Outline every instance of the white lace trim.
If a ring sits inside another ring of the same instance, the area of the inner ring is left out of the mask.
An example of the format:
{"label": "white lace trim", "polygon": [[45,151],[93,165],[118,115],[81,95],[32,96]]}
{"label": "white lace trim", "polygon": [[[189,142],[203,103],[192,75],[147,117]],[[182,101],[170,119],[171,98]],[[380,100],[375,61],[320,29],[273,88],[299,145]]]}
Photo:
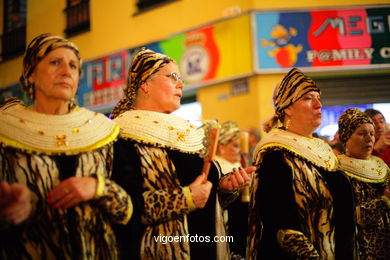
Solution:
{"label": "white lace trim", "polygon": [[389,172],[389,168],[384,161],[380,158],[375,156],[371,156],[370,158],[366,160],[354,158],[348,156],[344,154],[338,156],[339,161],[340,165],[340,169],[344,171],[348,175],[355,178],[366,181],[371,182],[380,182],[386,180],[387,176]]}
{"label": "white lace trim", "polygon": [[187,152],[197,152],[203,149],[204,130],[199,128],[187,121],[175,115],[143,110],[133,110],[123,113],[113,120],[121,127],[121,137],[128,138],[138,141],[148,143],[162,147],[171,148]]}
{"label": "white lace trim", "polygon": [[119,127],[102,114],[78,107],[68,114],[60,115],[50,115],[36,112],[26,106],[19,104],[7,106],[1,110],[0,123],[0,141],[4,144],[18,148],[40,152],[53,153],[67,153],[71,154],[95,149],[114,141],[119,132]]}
{"label": "white lace trim", "polygon": [[272,147],[278,147],[292,152],[299,156],[304,158],[316,165],[329,170],[335,170],[338,166],[338,161],[330,146],[322,140],[318,138],[308,138],[286,131],[278,129],[273,129],[259,142],[255,149],[254,156],[254,161],[257,162],[261,159],[261,156],[264,151]]}

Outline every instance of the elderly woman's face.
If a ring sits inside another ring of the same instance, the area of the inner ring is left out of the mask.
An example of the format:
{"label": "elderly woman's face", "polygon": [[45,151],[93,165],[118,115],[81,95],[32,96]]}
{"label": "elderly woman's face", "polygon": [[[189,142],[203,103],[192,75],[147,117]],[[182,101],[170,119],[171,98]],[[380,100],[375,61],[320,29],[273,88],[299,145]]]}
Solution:
{"label": "elderly woman's face", "polygon": [[175,78],[176,76],[180,77],[180,73],[177,64],[173,62],[166,65],[148,79],[146,88],[148,93],[148,101],[154,112],[169,113],[173,112],[179,108],[182,95],[182,90],[184,86],[181,80]]}
{"label": "elderly woman's face", "polygon": [[371,123],[366,123],[361,125],[353,132],[351,136],[346,143],[346,154],[351,157],[359,159],[368,159],[372,152],[375,140],[375,132],[374,127]]}
{"label": "elderly woman's face", "polygon": [[35,95],[36,101],[43,102],[50,100],[58,100],[67,101],[74,97],[77,90],[79,79],[80,62],[72,49],[65,47],[59,47],[48,53],[37,65],[29,78],[29,82],[34,83],[35,89]]}
{"label": "elderly woman's face", "polygon": [[218,155],[222,157],[228,161],[232,163],[235,163],[240,161],[240,139],[239,137],[233,139],[229,142],[226,144],[219,144],[218,147]]}

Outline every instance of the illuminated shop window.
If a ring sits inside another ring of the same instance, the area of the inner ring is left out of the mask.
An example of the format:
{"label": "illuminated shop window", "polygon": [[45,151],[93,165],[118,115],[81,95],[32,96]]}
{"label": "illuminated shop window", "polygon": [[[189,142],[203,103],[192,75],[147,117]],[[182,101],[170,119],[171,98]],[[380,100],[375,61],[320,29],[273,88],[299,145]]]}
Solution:
{"label": "illuminated shop window", "polygon": [[381,112],[384,116],[387,122],[390,122],[390,103],[375,103],[373,104],[346,105],[324,106],[322,109],[322,123],[317,130],[318,135],[328,137],[328,139],[332,139],[332,138],[338,129],[338,120],[342,113],[346,110],[350,108],[356,107],[363,111],[369,108],[375,109]]}
{"label": "illuminated shop window", "polygon": [[184,119],[189,121],[195,125],[198,126],[202,125],[202,120],[201,122],[202,116],[202,108],[200,103],[198,102],[190,102],[192,103],[183,104],[179,109],[172,113]]}

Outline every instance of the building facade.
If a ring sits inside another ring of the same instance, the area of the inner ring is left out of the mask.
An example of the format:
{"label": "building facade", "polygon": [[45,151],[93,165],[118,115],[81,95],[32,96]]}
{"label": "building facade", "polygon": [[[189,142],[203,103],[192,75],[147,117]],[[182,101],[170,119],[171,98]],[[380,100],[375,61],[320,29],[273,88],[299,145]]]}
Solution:
{"label": "building facade", "polygon": [[361,105],[366,107],[376,103],[390,103],[390,4],[386,1],[351,0],[347,1],[303,1],[216,0],[212,1],[198,0],[142,0],[109,2],[101,0],[39,0],[0,0],[2,39],[0,71],[0,97],[22,96],[18,81],[22,66],[22,51],[26,44],[38,34],[49,32],[69,38],[79,47],[84,62],[82,75],[77,96],[79,104],[100,112],[109,113],[121,96],[126,80],[127,69],[135,52],[142,46],[167,54],[177,61],[186,84],[183,103],[198,101],[202,108],[202,119],[234,120],[242,127],[252,126],[260,127],[262,121],[273,115],[272,94],[274,87],[290,68],[298,67],[318,82],[323,92],[322,101],[325,106],[341,106],[329,110],[324,116],[329,121],[347,105]]}

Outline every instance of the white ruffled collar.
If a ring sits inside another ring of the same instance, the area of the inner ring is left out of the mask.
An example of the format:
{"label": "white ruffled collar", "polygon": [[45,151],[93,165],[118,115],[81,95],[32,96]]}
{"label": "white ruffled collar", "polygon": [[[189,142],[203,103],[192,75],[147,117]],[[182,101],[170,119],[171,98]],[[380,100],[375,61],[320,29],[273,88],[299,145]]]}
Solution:
{"label": "white ruffled collar", "polygon": [[2,106],[0,120],[0,140],[4,145],[28,151],[49,154],[75,154],[92,150],[97,149],[114,141],[119,133],[119,127],[103,115],[83,108],[77,107],[69,113],[62,115],[50,115],[36,112],[20,103],[12,103],[3,107]]}
{"label": "white ruffled collar", "polygon": [[386,180],[389,172],[389,168],[384,161],[380,158],[375,156],[371,156],[370,158],[366,160],[354,158],[348,156],[344,154],[338,156],[339,161],[340,165],[340,169],[344,171],[347,175],[365,182],[382,182]]}
{"label": "white ruffled collar", "polygon": [[275,148],[286,150],[295,154],[300,157],[305,159],[320,167],[324,168],[327,170],[333,171],[337,170],[338,165],[338,161],[330,146],[322,140],[318,138],[307,138],[288,131],[283,130],[279,129],[273,129],[265,136],[261,140],[258,144],[255,149],[254,156],[254,161],[257,165],[261,161],[262,155],[265,151],[270,149]]}
{"label": "white ruffled collar", "polygon": [[189,153],[197,153],[204,148],[203,142],[204,136],[204,130],[175,115],[143,110],[131,110],[119,115],[114,121],[116,123],[120,126],[121,130],[120,136],[125,139],[131,139],[140,142],[149,144],[160,147],[174,149]]}

